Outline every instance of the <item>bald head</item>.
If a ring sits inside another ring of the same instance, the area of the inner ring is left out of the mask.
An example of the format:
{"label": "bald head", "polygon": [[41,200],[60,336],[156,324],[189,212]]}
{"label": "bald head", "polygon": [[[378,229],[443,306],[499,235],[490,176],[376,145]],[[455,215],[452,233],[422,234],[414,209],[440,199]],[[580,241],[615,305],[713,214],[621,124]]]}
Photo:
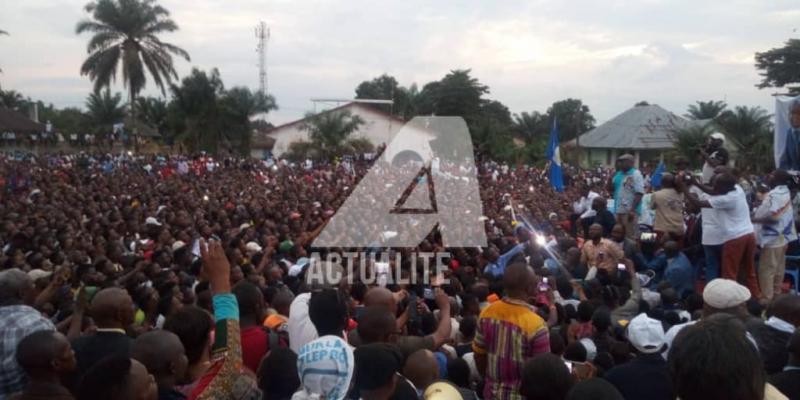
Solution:
{"label": "bald head", "polygon": [[167,378],[181,378],[185,371],[188,361],[185,354],[184,348],[178,336],[171,332],[162,330],[157,330],[145,333],[139,336],[134,342],[131,351],[131,356],[135,359],[143,364],[147,369],[158,381]]}
{"label": "bald head", "polygon": [[19,269],[15,268],[0,272],[0,306],[20,304],[30,304],[33,300],[33,296],[34,284],[32,279],[26,273]]}
{"label": "bald head", "polygon": [[397,303],[392,292],[385,288],[381,287],[376,287],[367,291],[364,297],[364,305],[368,307],[373,306],[380,306],[384,308],[394,315],[397,310]]}
{"label": "bald head", "polygon": [[508,296],[513,297],[527,297],[527,291],[533,281],[533,271],[524,263],[514,263],[509,266],[506,269],[503,276],[503,286]]}
{"label": "bald head", "polygon": [[118,288],[107,288],[98,292],[92,300],[91,307],[91,314],[95,322],[99,328],[119,328],[123,329],[133,322],[134,310],[134,306],[131,297],[125,290]]}
{"label": "bald head", "polygon": [[367,344],[381,342],[392,342],[393,334],[397,331],[395,316],[383,306],[373,306],[365,307],[358,320],[358,334],[363,344]]}
{"label": "bald head", "polygon": [[422,390],[426,388],[432,383],[438,379],[438,364],[434,355],[430,350],[422,349],[411,354],[406,361],[403,371],[403,375],[412,382],[417,389]]}

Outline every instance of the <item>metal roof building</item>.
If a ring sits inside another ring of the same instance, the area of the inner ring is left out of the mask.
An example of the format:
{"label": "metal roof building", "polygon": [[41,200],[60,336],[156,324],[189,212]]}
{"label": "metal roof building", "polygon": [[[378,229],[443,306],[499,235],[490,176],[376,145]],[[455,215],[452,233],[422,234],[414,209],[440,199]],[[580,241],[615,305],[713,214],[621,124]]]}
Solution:
{"label": "metal roof building", "polygon": [[650,160],[663,157],[663,152],[673,147],[673,135],[676,130],[688,128],[699,123],[704,123],[708,121],[693,121],[683,118],[654,104],[652,105],[638,105],[631,108],[573,140],[567,143],[565,147],[579,147],[586,150],[586,155],[582,157],[591,165],[613,165],[618,155],[629,152],[635,155],[637,165],[644,160]]}

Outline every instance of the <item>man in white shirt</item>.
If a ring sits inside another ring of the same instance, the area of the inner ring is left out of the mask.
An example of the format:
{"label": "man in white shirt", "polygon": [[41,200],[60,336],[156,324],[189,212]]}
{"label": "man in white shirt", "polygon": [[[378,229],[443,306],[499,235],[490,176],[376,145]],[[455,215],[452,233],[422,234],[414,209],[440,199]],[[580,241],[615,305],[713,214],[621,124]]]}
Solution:
{"label": "man in white shirt", "polygon": [[588,218],[592,218],[596,215],[596,211],[592,207],[592,203],[594,199],[600,196],[597,192],[593,191],[591,185],[586,185],[581,188],[581,198],[577,201],[573,202],[574,219],[572,220],[574,232],[577,232],[579,227],[582,227],[589,222]]}
{"label": "man in white shirt", "polygon": [[[745,193],[737,183],[736,177],[729,172],[725,171],[714,176],[712,180],[713,189],[695,182],[696,186],[705,192],[711,194],[705,201],[691,195],[686,198],[688,202],[702,208],[710,208],[718,212],[718,221],[721,229],[717,233],[723,242],[722,251],[722,278],[736,280],[741,272],[746,277],[746,285],[754,297],[760,299],[761,295],[755,270],[755,256],[756,242]],[[706,233],[704,230],[703,235],[705,240]]]}
{"label": "man in white shirt", "polygon": [[776,170],[769,177],[768,183],[772,188],[766,195],[761,204],[755,211],[752,221],[757,224],[757,241],[761,249],[758,275],[760,288],[766,301],[771,301],[775,293],[780,293],[780,287],[784,277],[786,244],[797,239],[794,223],[794,219],[791,195],[787,185],[791,182],[791,175],[784,170]]}

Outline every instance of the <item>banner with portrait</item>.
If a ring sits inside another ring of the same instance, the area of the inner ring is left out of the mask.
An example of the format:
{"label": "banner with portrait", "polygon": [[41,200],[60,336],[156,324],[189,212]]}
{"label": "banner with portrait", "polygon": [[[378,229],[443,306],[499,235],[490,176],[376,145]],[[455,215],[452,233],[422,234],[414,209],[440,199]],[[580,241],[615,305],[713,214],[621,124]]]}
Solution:
{"label": "banner with portrait", "polygon": [[774,155],[777,168],[795,171],[800,171],[800,96],[795,97],[783,96],[776,96],[775,115],[774,146]]}

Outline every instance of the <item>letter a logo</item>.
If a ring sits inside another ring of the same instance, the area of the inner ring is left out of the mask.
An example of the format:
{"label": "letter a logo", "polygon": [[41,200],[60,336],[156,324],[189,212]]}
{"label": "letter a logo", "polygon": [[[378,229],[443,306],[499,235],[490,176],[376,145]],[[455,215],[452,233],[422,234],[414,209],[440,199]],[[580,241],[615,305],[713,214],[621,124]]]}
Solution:
{"label": "letter a logo", "polygon": [[444,247],[464,247],[487,246],[487,240],[482,219],[482,207],[471,139],[466,123],[459,117],[415,117],[400,130],[312,244],[312,247],[416,247],[438,226]]}

